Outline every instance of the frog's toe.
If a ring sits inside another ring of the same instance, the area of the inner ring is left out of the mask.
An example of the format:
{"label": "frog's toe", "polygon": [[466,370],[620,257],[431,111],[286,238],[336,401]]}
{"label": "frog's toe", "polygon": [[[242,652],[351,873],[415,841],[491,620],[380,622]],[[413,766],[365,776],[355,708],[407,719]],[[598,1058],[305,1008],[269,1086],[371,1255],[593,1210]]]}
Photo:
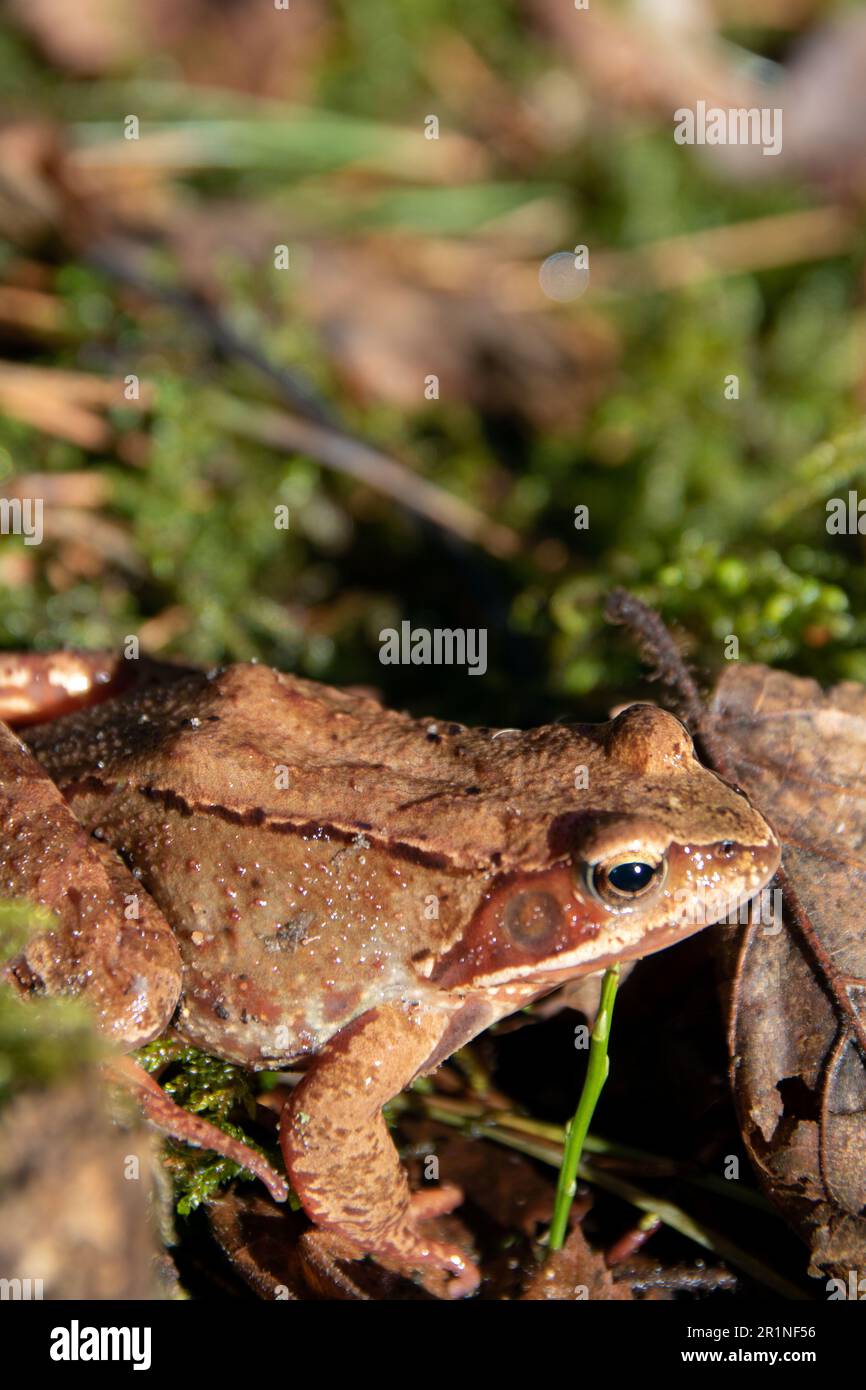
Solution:
{"label": "frog's toe", "polygon": [[111,1077],[124,1088],[136,1096],[146,1117],[164,1133],[194,1147],[208,1149],[227,1158],[254,1174],[264,1183],[274,1200],[280,1203],[287,1200],[289,1191],[286,1179],[274,1169],[265,1156],[245,1143],[220,1129],[202,1116],[181,1108],[144,1069],[130,1057],[113,1057],[105,1065]]}
{"label": "frog's toe", "polygon": [[454,1184],[443,1184],[437,1187],[413,1193],[410,1199],[410,1208],[413,1221],[422,1221],[449,1214],[462,1204],[464,1197],[463,1190]]}
{"label": "frog's toe", "polygon": [[459,1188],[447,1185],[427,1192],[413,1194],[405,1220],[399,1227],[391,1231],[379,1250],[373,1252],[382,1264],[403,1273],[414,1272],[425,1289],[439,1298],[456,1299],[472,1294],[481,1282],[478,1267],[460,1246],[431,1238],[424,1232],[422,1223],[448,1213],[462,1201],[463,1195]]}
{"label": "frog's toe", "polygon": [[305,1278],[312,1290],[320,1297],[361,1300],[374,1296],[344,1266],[367,1256],[383,1269],[407,1279],[414,1275],[422,1288],[433,1297],[450,1300],[464,1297],[474,1292],[481,1280],[478,1268],[459,1247],[442,1242],[428,1241],[410,1226],[384,1247],[366,1248],[336,1232],[313,1228],[301,1236],[300,1247]]}
{"label": "frog's toe", "polygon": [[352,1238],[346,1230],[334,1229],[312,1233],[321,1239],[331,1257],[342,1260],[357,1260],[368,1256],[383,1268],[404,1278],[414,1278],[430,1294],[441,1299],[458,1299],[473,1293],[480,1282],[480,1272],[468,1253],[456,1244],[434,1238],[425,1228],[427,1222],[447,1214],[463,1201],[463,1193],[457,1186],[447,1184],[440,1187],[412,1194],[401,1216],[362,1239]]}
{"label": "frog's toe", "polygon": [[406,1277],[416,1276],[419,1284],[430,1294],[438,1298],[451,1300],[465,1297],[475,1292],[480,1282],[480,1273],[478,1267],[462,1248],[456,1245],[429,1239],[412,1227],[398,1234],[394,1242],[383,1249],[370,1252],[382,1266]]}
{"label": "frog's toe", "polygon": [[454,1300],[468,1296],[475,1292],[480,1282],[480,1272],[477,1265],[457,1246],[436,1242],[428,1245],[435,1272],[421,1271],[421,1281],[425,1288],[439,1297]]}

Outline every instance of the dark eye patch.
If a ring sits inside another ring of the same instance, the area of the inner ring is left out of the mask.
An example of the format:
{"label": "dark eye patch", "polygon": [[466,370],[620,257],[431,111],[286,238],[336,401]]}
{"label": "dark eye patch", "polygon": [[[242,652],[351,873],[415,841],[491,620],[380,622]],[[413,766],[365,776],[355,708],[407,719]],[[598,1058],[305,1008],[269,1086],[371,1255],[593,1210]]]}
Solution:
{"label": "dark eye patch", "polygon": [[554,939],[562,923],[562,910],[558,901],[552,894],[537,890],[529,890],[517,894],[508,901],[503,914],[503,926],[516,944],[532,950],[539,950]]}

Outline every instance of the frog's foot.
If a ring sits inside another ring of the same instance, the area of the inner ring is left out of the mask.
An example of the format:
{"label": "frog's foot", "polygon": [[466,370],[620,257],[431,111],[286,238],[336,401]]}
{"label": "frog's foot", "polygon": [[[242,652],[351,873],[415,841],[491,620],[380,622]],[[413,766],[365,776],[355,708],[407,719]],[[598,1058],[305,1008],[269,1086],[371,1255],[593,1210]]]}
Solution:
{"label": "frog's foot", "polygon": [[446,1183],[437,1187],[415,1192],[411,1195],[410,1203],[413,1220],[420,1221],[430,1219],[449,1214],[462,1204],[464,1197],[462,1189],[456,1185]]}
{"label": "frog's foot", "polygon": [[264,1183],[274,1200],[284,1202],[288,1195],[288,1184],[262,1154],[217,1127],[202,1117],[191,1113],[176,1104],[147,1072],[129,1057],[112,1059],[107,1067],[111,1076],[134,1094],[146,1117],[162,1132],[189,1145],[212,1150],[251,1172]]}
{"label": "frog's foot", "polygon": [[[417,1274],[417,1282],[432,1296],[442,1299],[462,1298],[474,1292],[480,1281],[479,1269],[458,1246],[426,1239],[414,1223],[445,1212],[429,1200],[438,1194],[419,1194],[421,1214],[417,1219],[413,1209],[412,1224],[404,1229],[397,1240],[391,1240],[376,1248],[365,1247],[336,1231],[314,1228],[302,1235],[301,1246],[306,1277],[314,1291],[324,1296],[366,1300],[370,1296],[341,1266],[370,1257],[383,1268],[404,1278]],[[454,1201],[452,1196],[446,1206],[449,1211]]]}
{"label": "frog's foot", "polygon": [[462,1191],[452,1184],[410,1195],[404,1209],[383,1229],[366,1231],[362,1237],[348,1234],[348,1225],[319,1228],[306,1233],[305,1245],[312,1264],[327,1285],[338,1288],[345,1283],[352,1288],[356,1287],[336,1270],[336,1261],[356,1261],[368,1257],[384,1268],[405,1278],[416,1276],[419,1284],[431,1295],[444,1299],[458,1299],[469,1295],[477,1289],[481,1278],[478,1267],[461,1246],[432,1238],[423,1228],[424,1223],[449,1213],[464,1200]]}
{"label": "frog's foot", "polygon": [[456,1299],[467,1296],[476,1290],[480,1281],[480,1273],[477,1266],[459,1246],[432,1239],[423,1232],[422,1223],[450,1212],[463,1201],[463,1192],[452,1184],[412,1194],[404,1219],[384,1237],[380,1245],[371,1252],[384,1267],[405,1274],[407,1270],[418,1271],[422,1287],[439,1298]]}

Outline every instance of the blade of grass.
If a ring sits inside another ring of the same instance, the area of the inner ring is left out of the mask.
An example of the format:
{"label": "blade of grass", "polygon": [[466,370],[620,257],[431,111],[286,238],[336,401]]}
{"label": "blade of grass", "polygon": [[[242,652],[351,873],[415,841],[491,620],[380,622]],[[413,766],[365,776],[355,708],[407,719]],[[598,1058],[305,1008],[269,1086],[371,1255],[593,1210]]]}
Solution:
{"label": "blade of grass", "polygon": [[575,1194],[578,1169],[589,1126],[609,1071],[608,1046],[613,1009],[619,977],[619,966],[615,966],[605,972],[602,984],[600,1005],[591,1036],[586,1078],[576,1112],[568,1127],[557,1187],[553,1219],[549,1235],[549,1247],[551,1251],[561,1249],[565,1239],[569,1214]]}

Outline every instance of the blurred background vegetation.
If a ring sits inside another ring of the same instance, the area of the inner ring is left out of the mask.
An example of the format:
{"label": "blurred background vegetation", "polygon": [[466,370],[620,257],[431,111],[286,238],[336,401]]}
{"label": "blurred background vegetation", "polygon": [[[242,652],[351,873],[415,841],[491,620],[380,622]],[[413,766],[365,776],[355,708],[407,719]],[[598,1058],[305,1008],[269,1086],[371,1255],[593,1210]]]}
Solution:
{"label": "blurred background vegetation", "polygon": [[[866,54],[862,9],[804,0],[633,3],[477,0],[295,0],[282,12],[263,0],[17,1],[3,5],[0,76],[5,99],[0,139],[0,486],[7,497],[43,496],[46,540],[38,547],[4,536],[0,553],[0,639],[5,647],[114,646],[134,632],[148,651],[206,662],[253,658],[331,682],[367,682],[413,710],[504,723],[596,716],[640,684],[636,655],[600,616],[606,591],[622,583],[657,605],[695,663],[712,672],[733,633],[742,657],[776,663],[823,679],[866,678],[863,537],[827,535],[826,501],[861,483],[866,459],[861,139],[866,123],[855,77]],[[483,680],[454,669],[380,666],[378,632],[407,618],[416,626],[488,628],[491,667]],[[675,145],[672,112],[699,99],[720,105],[783,108],[783,153]],[[589,288],[563,304],[542,292],[537,273],[549,254],[579,245],[589,248]],[[274,528],[276,506],[289,507],[289,530]],[[578,505],[589,507],[589,529],[574,529]]]}

